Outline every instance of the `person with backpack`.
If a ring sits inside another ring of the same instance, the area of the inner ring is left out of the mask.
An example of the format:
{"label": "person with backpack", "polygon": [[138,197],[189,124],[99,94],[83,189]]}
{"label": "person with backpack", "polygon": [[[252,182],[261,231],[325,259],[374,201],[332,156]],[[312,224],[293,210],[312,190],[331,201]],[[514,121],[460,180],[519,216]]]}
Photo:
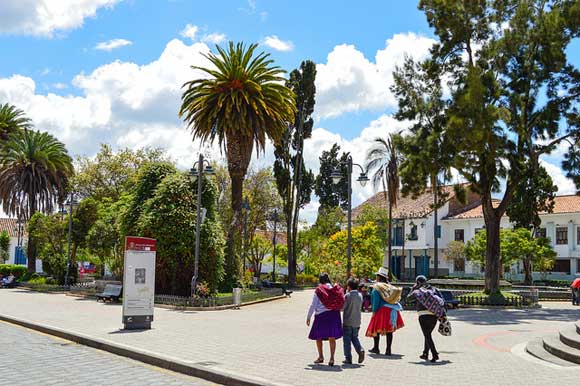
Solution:
{"label": "person with backpack", "polygon": [[344,292],[341,286],[337,284],[331,286],[331,281],[327,273],[322,273],[319,277],[320,284],[316,289],[313,298],[312,303],[309,309],[306,322],[307,326],[310,326],[311,317],[314,313],[315,317],[309,335],[309,339],[316,341],[318,356],[314,363],[319,364],[324,362],[323,349],[323,341],[328,339],[330,348],[330,355],[329,366],[334,366],[334,356],[336,348],[336,339],[340,339],[343,335],[342,325],[340,312],[345,304]]}
{"label": "person with backpack", "polygon": [[425,360],[429,360],[429,351],[432,356],[431,362],[434,363],[440,359],[432,337],[432,333],[439,320],[443,320],[446,315],[446,311],[443,298],[440,292],[435,288],[428,284],[425,276],[420,275],[416,277],[416,282],[409,293],[408,298],[415,298],[416,302],[416,307],[419,317],[419,322],[424,338],[424,347],[423,352],[420,358]]}
{"label": "person with backpack", "polygon": [[372,311],[373,313],[366,332],[366,337],[372,337],[374,341],[374,346],[369,352],[375,354],[380,354],[379,345],[381,335],[386,335],[387,345],[385,355],[390,357],[393,338],[393,333],[404,326],[401,312],[403,307],[399,304],[402,289],[394,286],[388,283],[388,270],[382,266],[376,274],[376,282],[373,286],[371,295]]}

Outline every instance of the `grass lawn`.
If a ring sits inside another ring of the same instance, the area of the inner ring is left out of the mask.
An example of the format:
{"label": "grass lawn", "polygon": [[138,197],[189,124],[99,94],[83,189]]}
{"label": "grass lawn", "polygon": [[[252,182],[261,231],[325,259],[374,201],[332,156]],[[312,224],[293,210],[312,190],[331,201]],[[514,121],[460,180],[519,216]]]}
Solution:
{"label": "grass lawn", "polygon": [[[482,298],[486,298],[490,296],[482,292],[477,292],[475,293],[471,293],[457,296],[460,298],[463,297]],[[512,297],[520,297],[520,295],[514,294],[509,292],[501,291],[501,295],[505,298]]]}

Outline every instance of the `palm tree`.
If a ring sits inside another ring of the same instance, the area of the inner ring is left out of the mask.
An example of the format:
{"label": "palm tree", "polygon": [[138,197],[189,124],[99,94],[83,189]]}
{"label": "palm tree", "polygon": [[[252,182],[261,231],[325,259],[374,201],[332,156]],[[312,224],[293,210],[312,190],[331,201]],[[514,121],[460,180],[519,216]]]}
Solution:
{"label": "palm tree", "polygon": [[[51,213],[54,209],[56,203],[64,200],[69,179],[74,172],[72,161],[64,145],[48,133],[31,130],[19,130],[9,135],[7,140],[0,150],[0,198],[5,213],[12,215],[17,215],[26,221],[30,219],[35,212]],[[28,244],[28,271],[35,272],[36,258],[34,244],[29,235]]]}
{"label": "palm tree", "polygon": [[30,119],[26,117],[23,111],[17,108],[13,105],[7,104],[0,104],[0,140],[6,140],[10,134],[17,131],[21,129],[28,129],[32,127]]}
{"label": "palm tree", "polygon": [[401,156],[397,145],[398,141],[397,137],[401,134],[390,134],[386,139],[380,138],[375,139],[373,145],[369,150],[367,154],[367,171],[373,172],[372,180],[376,190],[382,184],[384,194],[389,206],[388,231],[388,264],[389,276],[391,276],[392,236],[392,209],[396,206],[400,189],[400,183],[398,170]]}
{"label": "palm tree", "polygon": [[[288,123],[293,121],[295,112],[294,93],[284,85],[283,70],[274,65],[268,54],[261,52],[256,54],[257,43],[247,46],[242,43],[230,43],[226,49],[217,46],[218,54],[210,53],[205,55],[213,67],[209,68],[195,66],[191,67],[207,74],[209,78],[192,80],[184,84],[184,90],[179,116],[183,118],[194,137],[204,142],[218,140],[220,147],[225,150],[232,189],[231,206],[234,213],[228,236],[228,255],[233,257],[234,253],[233,245],[234,233],[240,226],[240,218],[243,184],[255,145],[258,153],[264,150],[267,137],[276,143],[281,139]],[[236,275],[236,261],[228,262],[230,275]]]}

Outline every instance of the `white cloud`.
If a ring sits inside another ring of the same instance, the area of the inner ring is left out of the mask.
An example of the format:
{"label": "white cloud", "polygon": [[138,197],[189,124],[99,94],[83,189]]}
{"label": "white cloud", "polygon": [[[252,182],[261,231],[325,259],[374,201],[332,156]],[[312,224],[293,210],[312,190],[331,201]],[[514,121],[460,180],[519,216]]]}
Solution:
{"label": "white cloud", "polygon": [[292,51],[294,47],[293,43],[290,41],[285,41],[281,40],[278,36],[274,35],[270,35],[263,39],[262,44],[271,48],[275,50],[285,52]]}
{"label": "white cloud", "polygon": [[574,194],[576,193],[576,188],[574,182],[570,179],[566,177],[564,172],[560,166],[546,161],[541,158],[540,163],[546,170],[552,179],[553,183],[558,187],[557,195]]}
{"label": "white cloud", "polygon": [[336,46],[328,55],[326,63],[318,64],[316,81],[317,95],[317,115],[323,118],[339,116],[347,112],[366,110],[381,111],[388,107],[396,107],[396,101],[389,89],[393,82],[392,73],[397,65],[401,65],[406,54],[417,59],[426,58],[434,41],[432,39],[412,33],[398,34],[387,40],[385,48],[377,51],[374,62],[370,61],[355,46],[345,44]]}
{"label": "white cloud", "polygon": [[181,36],[188,38],[193,41],[195,40],[197,32],[199,31],[199,27],[194,25],[189,24],[188,23],[181,33]]}
{"label": "white cloud", "polygon": [[82,26],[84,19],[88,17],[95,17],[99,8],[110,8],[122,0],[2,0],[0,3],[0,34],[9,34],[28,35],[50,37],[57,31],[68,31]]}
{"label": "white cloud", "polygon": [[68,88],[68,86],[64,83],[59,82],[52,85],[52,86],[54,89],[61,90]]}
{"label": "white cloud", "polygon": [[106,51],[109,52],[115,49],[131,45],[134,44],[130,41],[125,39],[114,39],[104,42],[99,42],[95,47],[96,50]]}
{"label": "white cloud", "polygon": [[208,34],[204,35],[201,41],[204,42],[215,44],[219,44],[226,40],[226,35],[221,33],[210,33],[212,34]]}

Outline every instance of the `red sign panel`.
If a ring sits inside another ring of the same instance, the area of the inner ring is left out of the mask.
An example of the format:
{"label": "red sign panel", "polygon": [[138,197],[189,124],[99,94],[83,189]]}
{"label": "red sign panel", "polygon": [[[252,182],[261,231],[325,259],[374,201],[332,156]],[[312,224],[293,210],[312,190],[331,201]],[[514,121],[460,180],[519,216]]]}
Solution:
{"label": "red sign panel", "polygon": [[155,239],[140,237],[130,236],[126,236],[125,241],[125,250],[144,251],[156,251],[156,241]]}

